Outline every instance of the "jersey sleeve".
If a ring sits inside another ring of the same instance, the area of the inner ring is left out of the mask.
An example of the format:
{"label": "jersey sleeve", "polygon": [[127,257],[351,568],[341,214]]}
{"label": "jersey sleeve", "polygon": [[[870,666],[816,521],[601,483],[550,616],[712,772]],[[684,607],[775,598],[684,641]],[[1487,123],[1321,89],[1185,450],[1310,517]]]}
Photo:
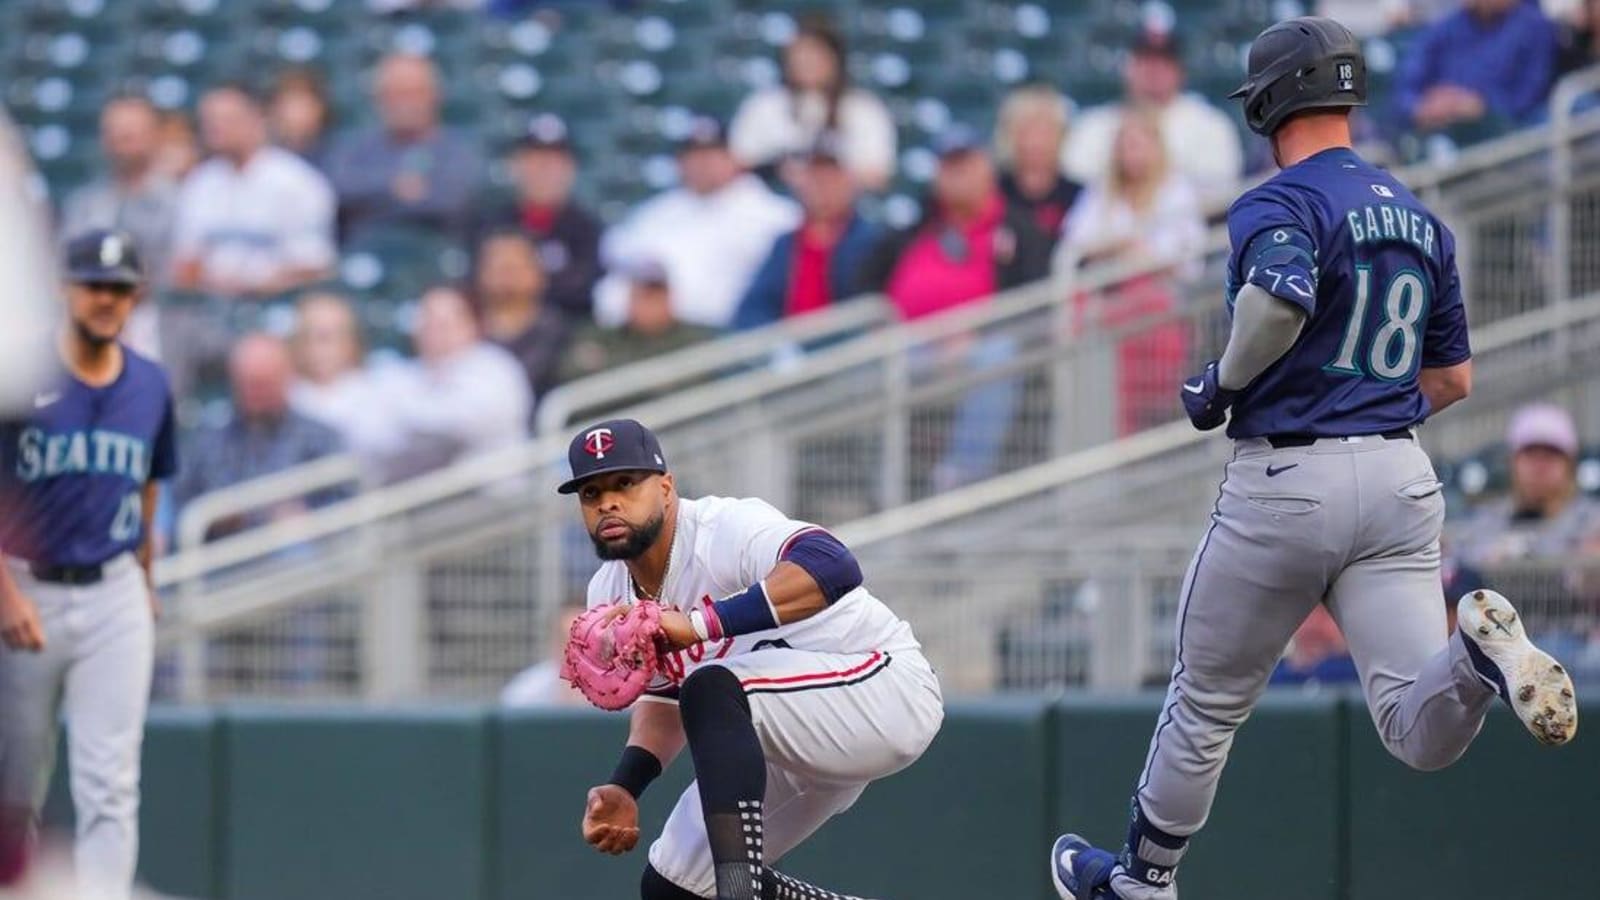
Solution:
{"label": "jersey sleeve", "polygon": [[758,499],[746,499],[732,502],[718,514],[710,530],[709,563],[713,580],[717,587],[727,593],[741,590],[765,577],[777,563],[790,542],[801,534],[818,529],[818,526],[788,518],[772,506]]}
{"label": "jersey sleeve", "polygon": [[1441,368],[1460,364],[1471,358],[1467,319],[1455,257],[1454,239],[1447,230],[1443,230],[1442,286],[1429,314],[1423,341],[1422,368]]}
{"label": "jersey sleeve", "polygon": [[1248,193],[1233,205],[1227,214],[1232,256],[1229,263],[1230,283],[1236,287],[1253,284],[1282,300],[1300,308],[1309,316],[1316,310],[1319,247],[1314,223],[1279,192],[1264,187]]}

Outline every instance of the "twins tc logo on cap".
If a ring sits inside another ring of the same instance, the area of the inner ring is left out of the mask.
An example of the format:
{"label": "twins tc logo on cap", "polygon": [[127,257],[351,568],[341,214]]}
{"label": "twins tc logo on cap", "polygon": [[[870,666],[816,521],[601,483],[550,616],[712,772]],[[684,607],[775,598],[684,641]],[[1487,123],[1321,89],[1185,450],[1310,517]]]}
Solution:
{"label": "twins tc logo on cap", "polygon": [[615,441],[612,430],[608,428],[597,428],[585,433],[583,447],[589,454],[597,459],[604,459],[607,453],[615,447]]}

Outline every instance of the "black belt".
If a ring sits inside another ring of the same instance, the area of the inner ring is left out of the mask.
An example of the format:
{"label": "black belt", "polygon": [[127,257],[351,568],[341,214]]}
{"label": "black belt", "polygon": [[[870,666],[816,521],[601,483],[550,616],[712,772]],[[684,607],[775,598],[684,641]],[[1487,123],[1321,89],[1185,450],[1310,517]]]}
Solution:
{"label": "black belt", "polygon": [[27,567],[32,576],[39,581],[43,582],[79,586],[99,583],[104,576],[103,565],[56,565],[30,562]]}
{"label": "black belt", "polygon": [[[1274,449],[1280,449],[1311,446],[1317,441],[1332,436],[1318,436],[1298,434],[1287,434],[1283,435],[1269,435],[1264,438]],[[1377,436],[1387,440],[1409,440],[1414,439],[1413,432],[1408,428],[1401,428],[1381,433]]]}

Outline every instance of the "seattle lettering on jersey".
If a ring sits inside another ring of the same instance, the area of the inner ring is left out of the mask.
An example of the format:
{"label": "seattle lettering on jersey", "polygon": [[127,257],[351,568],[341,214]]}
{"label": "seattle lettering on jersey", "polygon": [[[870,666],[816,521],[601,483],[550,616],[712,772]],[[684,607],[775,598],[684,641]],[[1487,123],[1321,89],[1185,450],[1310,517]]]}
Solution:
{"label": "seattle lettering on jersey", "polygon": [[1402,241],[1410,243],[1423,251],[1428,257],[1435,257],[1435,228],[1430,221],[1415,210],[1388,204],[1379,203],[1349,210],[1345,216],[1354,241],[1358,245],[1383,241]]}
{"label": "seattle lettering on jersey", "polygon": [[109,430],[74,431],[50,435],[38,427],[24,428],[19,437],[15,475],[25,484],[69,474],[108,474],[122,476],[141,484],[149,479],[149,454],[146,442],[136,437]]}

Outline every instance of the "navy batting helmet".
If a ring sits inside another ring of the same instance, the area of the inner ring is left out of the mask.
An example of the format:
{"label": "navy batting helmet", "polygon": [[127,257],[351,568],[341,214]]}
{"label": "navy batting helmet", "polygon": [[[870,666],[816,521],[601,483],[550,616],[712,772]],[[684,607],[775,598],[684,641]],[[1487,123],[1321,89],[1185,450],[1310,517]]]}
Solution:
{"label": "navy batting helmet", "polygon": [[1270,26],[1253,41],[1248,54],[1248,70],[1245,82],[1230,95],[1230,99],[1243,99],[1246,121],[1252,132],[1269,136],[1292,114],[1308,110],[1366,106],[1367,72],[1361,49],[1353,34],[1340,23],[1325,17],[1297,17]]}

